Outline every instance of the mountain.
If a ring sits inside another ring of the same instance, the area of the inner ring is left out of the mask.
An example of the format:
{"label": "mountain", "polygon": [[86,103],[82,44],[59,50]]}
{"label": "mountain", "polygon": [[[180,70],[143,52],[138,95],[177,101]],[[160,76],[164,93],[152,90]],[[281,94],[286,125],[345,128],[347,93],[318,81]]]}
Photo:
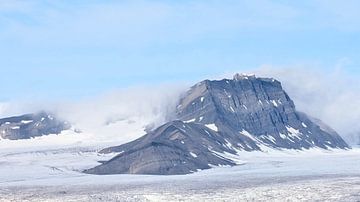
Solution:
{"label": "mountain", "polygon": [[70,125],[66,122],[58,120],[55,116],[45,112],[41,112],[34,114],[28,114],[24,115],[0,119],[0,132],[1,138],[6,139],[14,140],[23,139],[27,139],[39,136],[47,135],[52,134],[58,134],[65,130],[69,129]]}
{"label": "mountain", "polygon": [[334,148],[345,149],[349,147],[337,133],[319,120],[309,117],[303,113],[296,111],[294,103],[283,89],[279,81],[270,78],[258,78],[253,75],[244,75],[236,74],[232,80],[226,79],[215,81],[205,80],[195,85],[184,95],[176,109],[176,120],[169,122],[140,138],[132,142],[119,146],[103,149],[100,153],[120,152],[117,156],[112,159],[84,172],[94,174],[118,174],[122,173],[141,174],[184,174],[194,172],[200,169],[207,169],[214,166],[225,165],[231,166],[237,163],[233,158],[240,151],[261,151],[266,148],[283,149],[306,149],[317,147],[325,149]]}
{"label": "mountain", "polygon": [[201,124],[191,123],[185,123],[181,121],[172,121],[158,128],[154,131],[132,142],[116,147],[104,149],[101,153],[118,152],[121,154],[98,167],[85,171],[86,173],[95,174],[133,173],[140,174],[162,174],[166,175],[173,174],[185,174],[197,171],[199,169],[207,169],[216,165],[235,165],[235,163],[227,159],[215,154],[224,152],[234,153],[231,147],[225,146],[229,143],[218,133],[209,129]]}
{"label": "mountain", "polygon": [[[222,134],[227,135],[235,134],[235,137],[249,134],[257,139],[264,145],[276,148],[297,149],[308,148],[316,146],[322,148],[346,148],[347,145],[336,132],[324,124],[319,120],[309,117],[305,114],[296,111],[294,103],[283,89],[281,83],[275,79],[263,78],[257,78],[253,75],[244,75],[236,74],[233,80],[210,81],[208,80],[201,82],[194,86],[181,101],[178,107],[178,119],[188,122],[192,121],[204,124],[212,124],[216,126]],[[255,145],[247,143],[243,143],[244,150],[260,150],[259,145],[256,141],[252,141]]]}

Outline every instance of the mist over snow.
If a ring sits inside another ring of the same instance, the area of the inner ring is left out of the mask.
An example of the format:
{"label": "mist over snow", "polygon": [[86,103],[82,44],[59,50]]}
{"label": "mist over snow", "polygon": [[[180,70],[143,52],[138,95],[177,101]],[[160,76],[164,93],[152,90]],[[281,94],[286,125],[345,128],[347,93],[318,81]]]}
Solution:
{"label": "mist over snow", "polygon": [[65,120],[71,123],[74,129],[81,131],[82,136],[85,136],[84,140],[103,141],[124,143],[137,138],[145,134],[145,131],[159,126],[167,121],[173,116],[181,94],[187,90],[186,85],[174,84],[160,85],[138,86],[115,90],[104,94],[73,101],[60,100],[47,102],[36,101],[3,103],[0,106],[0,116],[3,117],[18,115],[25,113],[31,113],[43,110],[56,114],[60,118]]}
{"label": "mist over snow", "polygon": [[165,85],[163,86],[150,86],[132,87],[109,92],[100,96],[82,100],[58,105],[55,109],[57,114],[61,117],[71,122],[75,128],[79,129],[84,133],[90,133],[96,136],[96,139],[113,141],[117,138],[121,142],[126,142],[137,138],[145,134],[145,131],[158,126],[166,122],[173,114],[180,95],[186,89],[182,87],[174,85]]}

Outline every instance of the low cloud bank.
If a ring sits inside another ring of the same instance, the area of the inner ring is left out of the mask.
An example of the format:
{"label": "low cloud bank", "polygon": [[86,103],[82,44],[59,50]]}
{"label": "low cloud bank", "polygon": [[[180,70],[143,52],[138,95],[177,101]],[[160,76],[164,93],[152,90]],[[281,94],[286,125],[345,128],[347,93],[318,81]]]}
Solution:
{"label": "low cloud bank", "polygon": [[121,89],[113,91],[100,95],[75,101],[64,101],[64,100],[49,102],[22,102],[0,103],[0,116],[5,117],[24,114],[25,113],[31,113],[43,110],[53,112],[59,117],[71,123],[75,129],[81,130],[84,134],[88,134],[88,138],[92,138],[97,140],[126,142],[136,138],[144,134],[144,130],[159,126],[164,123],[173,116],[180,96],[187,88],[183,85],[167,84],[169,85],[149,86],[140,86]]}

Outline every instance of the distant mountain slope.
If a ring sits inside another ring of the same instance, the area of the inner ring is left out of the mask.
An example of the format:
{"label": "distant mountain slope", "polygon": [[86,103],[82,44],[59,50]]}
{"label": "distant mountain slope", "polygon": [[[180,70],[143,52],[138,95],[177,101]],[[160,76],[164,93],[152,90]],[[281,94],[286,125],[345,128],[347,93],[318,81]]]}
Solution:
{"label": "distant mountain slope", "polygon": [[280,82],[273,79],[263,78],[257,78],[251,75],[242,75],[236,74],[233,80],[226,79],[218,81],[212,81],[206,80],[193,86],[181,100],[177,108],[177,116],[179,120],[170,122],[134,141],[123,145],[102,150],[103,153],[120,152],[118,156],[94,168],[84,171],[93,174],[115,174],[122,173],[145,174],[184,174],[193,172],[199,169],[207,169],[215,165],[234,165],[238,163],[230,157],[236,155],[239,150],[251,151],[260,150],[265,147],[279,149],[306,149],[314,147],[319,147],[324,149],[333,148],[345,149],[349,147],[337,133],[322,123],[313,121],[304,114],[296,111],[294,103],[283,89]]}
{"label": "distant mountain slope", "polygon": [[34,137],[52,134],[58,134],[62,131],[70,128],[70,125],[68,123],[59,120],[54,116],[45,112],[34,114],[28,114],[24,115],[0,119],[0,134],[1,138],[6,139],[14,140],[21,139],[28,139]]}

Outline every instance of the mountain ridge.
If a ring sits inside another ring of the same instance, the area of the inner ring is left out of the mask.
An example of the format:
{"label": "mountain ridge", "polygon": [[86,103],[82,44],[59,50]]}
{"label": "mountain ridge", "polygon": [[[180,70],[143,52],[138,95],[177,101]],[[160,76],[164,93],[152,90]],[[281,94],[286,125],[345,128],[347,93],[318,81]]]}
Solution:
{"label": "mountain ridge", "polygon": [[210,81],[205,80],[196,84],[180,99],[179,104],[176,108],[176,119],[168,122],[135,141],[119,146],[103,149],[100,153],[121,152],[116,157],[94,168],[83,171],[92,174],[117,174],[121,173],[140,174],[185,174],[194,172],[200,169],[208,169],[213,166],[226,165],[231,166],[237,164],[234,160],[227,158],[226,154],[236,155],[240,151],[262,151],[263,147],[278,149],[295,149],[299,150],[317,147],[324,149],[334,148],[345,149],[350,148],[335,131],[325,131],[305,114],[297,111],[294,103],[283,89],[280,81],[270,78],[258,78],[254,75],[236,74],[232,80],[228,79]]}

